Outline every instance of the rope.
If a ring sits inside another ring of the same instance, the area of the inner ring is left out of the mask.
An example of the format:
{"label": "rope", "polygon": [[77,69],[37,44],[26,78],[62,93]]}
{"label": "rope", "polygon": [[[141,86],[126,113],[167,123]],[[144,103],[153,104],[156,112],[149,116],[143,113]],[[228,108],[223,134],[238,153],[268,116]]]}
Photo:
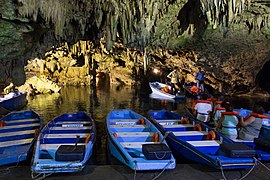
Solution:
{"label": "rope", "polygon": [[259,163],[264,167],[270,172],[270,168],[267,167],[267,166],[257,159],[258,164]]}
{"label": "rope", "polygon": [[[243,177],[239,178],[239,180],[243,180],[245,178],[249,175],[250,175],[250,174],[254,169],[257,164],[258,160],[256,158],[252,158],[254,159],[254,165],[252,167]],[[224,180],[227,180],[226,176],[225,176],[221,161],[219,160],[221,159],[217,159],[220,165],[221,173]]]}
{"label": "rope", "polygon": [[[10,168],[11,169],[18,167],[18,164],[19,166],[21,156],[25,153],[27,153],[28,150],[25,150],[27,151],[20,153],[22,154],[19,154],[17,158],[16,165],[15,166],[11,166],[4,169],[0,170],[0,172],[6,172],[5,174],[9,173],[10,172]],[[0,173],[1,174],[3,173]]]}
{"label": "rope", "polygon": [[135,164],[134,171],[135,169],[134,174],[133,180],[136,180],[136,173],[137,161],[135,159],[134,164]]}
{"label": "rope", "polygon": [[164,167],[162,171],[155,177],[151,180],[155,180],[161,176],[164,171],[165,171],[168,166],[169,165],[173,162],[171,161],[169,161]]}
{"label": "rope", "polygon": [[[54,173],[56,172],[47,173],[49,174],[43,173],[37,173],[36,177],[35,175],[34,177],[33,171],[31,175],[32,179],[36,180],[40,180],[44,179],[49,176],[53,174]],[[58,169],[63,169],[71,166],[74,162],[72,162],[70,163],[65,166],[57,168]],[[39,176],[44,175],[41,177]]]}
{"label": "rope", "polygon": [[219,158],[217,158],[218,162],[219,162],[222,176],[224,180],[228,180],[227,179],[225,176],[223,169],[222,164]]}
{"label": "rope", "polygon": [[252,168],[250,169],[248,173],[247,173],[241,178],[238,180],[242,180],[248,176],[253,170],[257,164],[257,159],[256,158],[252,158],[254,159],[254,164]]}

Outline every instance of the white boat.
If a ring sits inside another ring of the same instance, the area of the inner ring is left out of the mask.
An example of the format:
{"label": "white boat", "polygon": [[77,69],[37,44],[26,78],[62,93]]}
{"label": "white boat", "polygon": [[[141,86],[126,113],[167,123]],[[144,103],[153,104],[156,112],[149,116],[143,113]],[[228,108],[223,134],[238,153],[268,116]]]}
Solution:
{"label": "white boat", "polygon": [[170,91],[171,87],[172,86],[158,82],[149,82],[149,85],[154,95],[155,94],[157,96],[159,96],[161,98],[170,98],[174,99],[181,98],[185,98],[185,95],[178,94],[178,92],[176,95],[164,92],[162,90],[165,86],[169,86],[168,87]]}

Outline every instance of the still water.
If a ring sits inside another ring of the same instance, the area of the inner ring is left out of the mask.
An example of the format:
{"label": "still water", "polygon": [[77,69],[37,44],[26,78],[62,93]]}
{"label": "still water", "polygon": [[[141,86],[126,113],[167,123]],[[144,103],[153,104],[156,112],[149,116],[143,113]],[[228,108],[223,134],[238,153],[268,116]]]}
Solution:
{"label": "still water", "polygon": [[[28,98],[28,104],[26,108],[33,110],[40,114],[45,124],[54,118],[64,113],[73,113],[79,111],[84,111],[90,114],[96,123],[97,129],[96,154],[94,163],[98,165],[103,165],[108,164],[106,156],[106,139],[105,122],[107,114],[114,108],[117,109],[123,109],[127,108],[141,114],[146,117],[148,116],[147,112],[150,110],[156,110],[165,109],[174,111],[183,114],[185,107],[190,107],[192,103],[192,99],[187,99],[180,101],[172,101],[155,99],[150,97],[151,90],[147,86],[144,88],[138,88],[100,87],[95,89],[88,87],[63,87],[59,93],[43,95],[38,95]],[[258,102],[263,103],[267,110],[269,104],[268,100],[256,99],[252,99],[234,99],[235,108],[250,108],[253,104]]]}

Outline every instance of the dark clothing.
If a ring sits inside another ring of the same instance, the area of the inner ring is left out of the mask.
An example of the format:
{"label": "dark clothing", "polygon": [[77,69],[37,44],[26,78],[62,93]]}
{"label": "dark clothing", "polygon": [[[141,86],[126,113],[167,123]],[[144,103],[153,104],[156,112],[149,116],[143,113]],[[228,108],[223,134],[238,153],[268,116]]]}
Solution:
{"label": "dark clothing", "polygon": [[204,83],[204,79],[205,73],[204,71],[200,71],[198,72],[197,72],[195,77],[199,82],[200,83]]}

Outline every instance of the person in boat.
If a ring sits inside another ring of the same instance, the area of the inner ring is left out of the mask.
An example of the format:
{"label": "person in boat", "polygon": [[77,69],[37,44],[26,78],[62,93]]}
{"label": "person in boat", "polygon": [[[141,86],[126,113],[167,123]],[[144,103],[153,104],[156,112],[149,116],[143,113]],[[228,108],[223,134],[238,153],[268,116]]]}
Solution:
{"label": "person in boat", "polygon": [[167,77],[171,79],[171,94],[176,94],[177,90],[176,86],[177,87],[180,87],[181,90],[181,86],[179,82],[180,78],[180,76],[178,72],[178,67],[174,67],[174,70],[167,75]]}
{"label": "person in boat", "polygon": [[198,90],[202,90],[200,91],[204,92],[204,81],[205,71],[202,70],[200,66],[198,69],[199,71],[196,73],[195,78],[197,80],[197,84]]}
{"label": "person in boat", "polygon": [[245,140],[249,141],[253,141],[255,139],[253,138],[258,138],[260,131],[260,130],[262,126],[263,118],[265,118],[267,117],[263,115],[264,111],[264,109],[262,106],[258,105],[257,105],[253,107],[253,112],[246,117],[244,118],[242,115],[240,118],[239,127],[241,127],[240,131],[239,132],[239,138]]}
{"label": "person in boat", "polygon": [[237,112],[233,112],[233,107],[231,105],[227,105],[225,108],[226,110],[225,112],[221,112],[221,118],[218,120],[217,125],[217,130],[226,136],[231,139],[236,139],[238,137],[237,126],[237,125],[239,121],[237,115],[238,114]]}
{"label": "person in boat", "polygon": [[212,106],[210,101],[207,101],[207,94],[203,94],[202,96],[202,100],[198,100],[194,108],[195,112],[195,114],[196,118],[203,122],[208,122],[210,120],[209,116],[212,111]]}
{"label": "person in boat", "polygon": [[166,87],[162,88],[162,91],[168,93],[170,93],[169,87],[168,86],[164,86]]}

